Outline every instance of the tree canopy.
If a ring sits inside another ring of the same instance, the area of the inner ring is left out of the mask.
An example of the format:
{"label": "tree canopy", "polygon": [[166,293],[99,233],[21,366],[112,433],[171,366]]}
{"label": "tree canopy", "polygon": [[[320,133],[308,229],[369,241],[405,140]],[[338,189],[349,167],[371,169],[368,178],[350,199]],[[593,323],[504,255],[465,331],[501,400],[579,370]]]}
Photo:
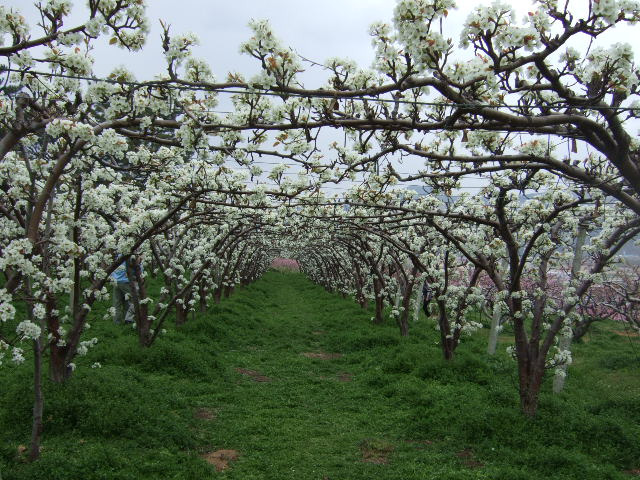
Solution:
{"label": "tree canopy", "polygon": [[[451,358],[463,335],[482,326],[469,315],[476,310],[514,326],[521,404],[525,414],[534,415],[544,371],[570,363],[570,350],[561,343],[585,317],[584,301],[620,262],[616,254],[640,233],[640,160],[637,133],[639,75],[631,44],[601,42],[603,34],[621,24],[635,25],[640,18],[640,3],[630,0],[592,0],[583,16],[573,14],[575,1],[538,0],[524,19],[517,18],[509,4],[499,1],[472,9],[459,33],[446,27],[453,0],[398,0],[392,20],[370,26],[375,63],[367,68],[338,57],[310,63],[279,41],[266,20],[251,21],[252,36],[239,49],[256,60],[256,74],[248,78],[230,72],[218,81],[207,61],[192,56],[195,34],[174,32],[164,23],[161,44],[145,46],[148,24],[143,0],[88,0],[87,19],[71,27],[67,21],[72,8],[70,0],[49,0],[35,5],[42,21],[32,30],[19,11],[0,6],[2,73],[0,140],[0,362],[8,354],[16,364],[24,360],[23,341],[34,341],[37,352],[49,354],[52,380],[63,381],[73,372],[75,358],[97,342],[86,334],[92,304],[108,296],[109,275],[130,255],[140,256],[166,282],[159,299],[136,292],[137,329],[142,347],[152,345],[172,311],[180,323],[188,313],[258,277],[276,257],[296,258],[308,276],[330,289],[354,296],[364,306],[375,303],[375,321],[381,321],[387,305],[403,336],[409,333],[409,314],[419,306],[422,283],[432,285],[445,358]],[[102,36],[116,49],[162,48],[167,69],[140,81],[122,67],[103,78],[93,76],[92,44]],[[326,75],[322,84],[307,86],[299,79],[302,68],[316,68]],[[16,301],[28,304],[26,316],[16,315]],[[219,111],[220,100],[231,105],[231,111]],[[587,231],[589,242],[577,242]]]}

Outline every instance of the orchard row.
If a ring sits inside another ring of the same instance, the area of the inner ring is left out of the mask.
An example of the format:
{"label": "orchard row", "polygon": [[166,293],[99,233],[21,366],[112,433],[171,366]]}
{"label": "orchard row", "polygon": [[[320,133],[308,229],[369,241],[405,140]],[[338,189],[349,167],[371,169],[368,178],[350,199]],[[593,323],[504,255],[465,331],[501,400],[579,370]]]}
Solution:
{"label": "orchard row", "polygon": [[[491,352],[502,324],[512,324],[522,411],[535,416],[544,371],[555,368],[559,390],[570,360],[570,341],[601,316],[629,322],[638,321],[638,272],[620,264],[618,252],[640,234],[640,149],[636,138],[639,76],[631,45],[600,41],[603,34],[620,24],[635,24],[640,17],[640,4],[631,0],[592,1],[580,18],[571,13],[576,2],[541,0],[522,22],[503,2],[474,9],[461,29],[459,41],[443,36],[452,0],[399,0],[391,23],[377,23],[370,28],[376,60],[370,69],[336,57],[315,65],[323,79],[318,87],[306,88],[298,76],[306,65],[293,49],[281,44],[266,21],[251,22],[253,35],[240,49],[257,60],[258,72],[250,78],[232,72],[218,82],[206,60],[193,57],[194,33],[175,34],[163,23],[162,49],[167,67],[151,80],[137,80],[124,68],[116,68],[106,79],[93,76],[92,48],[99,40],[131,51],[143,48],[149,28],[143,0],[88,0],[83,23],[67,26],[72,7],[69,0],[51,0],[34,5],[42,22],[32,30],[20,12],[0,6],[0,34],[11,41],[0,48],[4,78],[0,101],[0,363],[22,363],[27,345],[33,350],[35,395],[31,459],[38,458],[43,409],[41,370],[47,356],[51,380],[62,383],[72,374],[75,359],[97,343],[88,329],[94,304],[109,297],[112,273],[132,255],[143,260],[144,273],[130,269],[140,348],[152,347],[171,318],[179,325],[198,309],[260,276],[275,257],[295,258],[313,280],[373,308],[376,323],[389,311],[404,336],[421,303],[425,281],[433,293],[430,310],[437,318],[444,357],[451,360],[463,334],[475,331],[483,314],[492,322]],[[142,276],[153,274],[165,284],[157,296],[148,293]]]}

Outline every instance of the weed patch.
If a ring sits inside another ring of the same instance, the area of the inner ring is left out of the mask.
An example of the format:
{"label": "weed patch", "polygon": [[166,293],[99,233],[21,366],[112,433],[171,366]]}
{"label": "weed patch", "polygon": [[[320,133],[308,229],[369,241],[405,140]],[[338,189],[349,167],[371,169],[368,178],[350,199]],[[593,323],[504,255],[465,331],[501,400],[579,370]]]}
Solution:
{"label": "weed patch", "polygon": [[313,352],[305,352],[301,353],[301,355],[307,358],[313,359],[326,360],[330,360],[337,359],[342,357],[342,354],[338,353]]}
{"label": "weed patch", "polygon": [[[640,382],[633,343],[613,332],[617,325],[597,324],[587,342],[577,343],[565,393],[551,395],[551,376],[545,378],[538,416],[530,420],[520,414],[515,365],[502,349],[492,358],[485,354],[486,331],[465,339],[450,362],[442,360],[432,319],[422,318],[411,325],[409,338],[400,338],[395,324],[371,325],[371,312],[361,310],[353,301],[332,295],[295,273],[270,272],[256,284],[236,289],[233,295],[178,328],[167,322],[168,332],[147,350],[138,346],[134,330],[99,320],[107,305],[96,305],[92,331],[100,343],[79,361],[75,375],[63,386],[45,381],[45,417],[42,458],[31,465],[25,461],[25,449],[28,444],[32,406],[31,366],[0,370],[0,470],[3,480],[59,480],[218,479],[283,479],[478,480],[499,479],[622,480],[635,477],[640,465]],[[97,361],[103,368],[90,368]]]}

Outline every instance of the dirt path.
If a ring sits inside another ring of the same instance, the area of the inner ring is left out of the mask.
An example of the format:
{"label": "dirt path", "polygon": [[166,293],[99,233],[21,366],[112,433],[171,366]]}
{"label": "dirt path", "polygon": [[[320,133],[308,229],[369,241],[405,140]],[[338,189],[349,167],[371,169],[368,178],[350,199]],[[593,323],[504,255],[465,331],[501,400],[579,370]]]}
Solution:
{"label": "dirt path", "polygon": [[[250,478],[251,472],[262,471],[265,478],[368,478],[404,478],[393,473],[393,455],[398,449],[399,426],[406,419],[392,400],[378,393],[366,383],[365,366],[372,360],[366,351],[354,351],[350,337],[361,328],[369,328],[367,314],[352,303],[330,295],[300,276],[271,274],[267,283],[261,283],[250,289],[237,302],[253,312],[255,327],[241,336],[233,349],[222,354],[223,361],[228,366],[229,376],[215,404],[207,406],[216,411],[216,419],[207,425],[213,437],[210,451],[231,450],[239,453],[238,460],[230,463],[226,478]],[[416,451],[405,444],[403,449]]]}

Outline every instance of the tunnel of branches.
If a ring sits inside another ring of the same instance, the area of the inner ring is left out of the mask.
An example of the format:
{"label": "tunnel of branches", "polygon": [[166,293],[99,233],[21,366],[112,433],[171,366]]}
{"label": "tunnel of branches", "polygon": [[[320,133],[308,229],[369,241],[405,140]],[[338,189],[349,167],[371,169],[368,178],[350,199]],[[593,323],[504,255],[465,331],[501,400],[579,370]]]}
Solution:
{"label": "tunnel of branches", "polygon": [[[630,261],[640,230],[640,154],[637,133],[639,75],[630,45],[597,43],[601,35],[619,25],[634,24],[640,17],[636,2],[591,2],[585,19],[543,0],[521,25],[511,21],[508,6],[477,7],[463,27],[458,48],[437,27],[447,20],[446,2],[399,1],[392,24],[377,24],[370,30],[377,61],[370,69],[336,57],[321,63],[307,61],[279,42],[266,21],[251,22],[252,36],[240,49],[257,60],[255,77],[232,74],[217,82],[208,63],[191,55],[195,39],[164,27],[161,48],[167,67],[155,80],[138,81],[123,67],[102,78],[93,74],[89,46],[107,31],[110,45],[140,50],[146,30],[139,2],[91,2],[90,20],[76,28],[63,26],[66,10],[41,4],[43,31],[29,32],[25,22],[2,7],[2,27],[12,40],[1,47],[3,84],[0,96],[0,347],[19,363],[26,342],[34,342],[37,393],[42,358],[47,355],[51,380],[64,383],[73,373],[74,358],[94,345],[85,332],[93,304],[109,299],[110,275],[126,261],[129,278],[141,285],[131,293],[140,348],[152,348],[169,321],[178,325],[259,278],[280,259],[289,259],[313,281],[371,311],[372,325],[394,321],[401,336],[411,335],[412,322],[427,314],[437,323],[443,357],[451,361],[464,336],[486,326],[490,330],[488,351],[494,352],[501,325],[513,327],[513,352],[522,412],[534,416],[545,371],[554,370],[561,390],[573,341],[579,339],[596,319],[607,316],[639,329],[639,268]],[[320,81],[306,88],[299,76],[304,68],[319,68]],[[144,274],[164,285],[154,298],[145,287]],[[16,317],[17,304],[27,304],[27,319]],[[145,273],[130,266],[130,258],[142,263]],[[627,8],[610,12],[619,3]]]}

